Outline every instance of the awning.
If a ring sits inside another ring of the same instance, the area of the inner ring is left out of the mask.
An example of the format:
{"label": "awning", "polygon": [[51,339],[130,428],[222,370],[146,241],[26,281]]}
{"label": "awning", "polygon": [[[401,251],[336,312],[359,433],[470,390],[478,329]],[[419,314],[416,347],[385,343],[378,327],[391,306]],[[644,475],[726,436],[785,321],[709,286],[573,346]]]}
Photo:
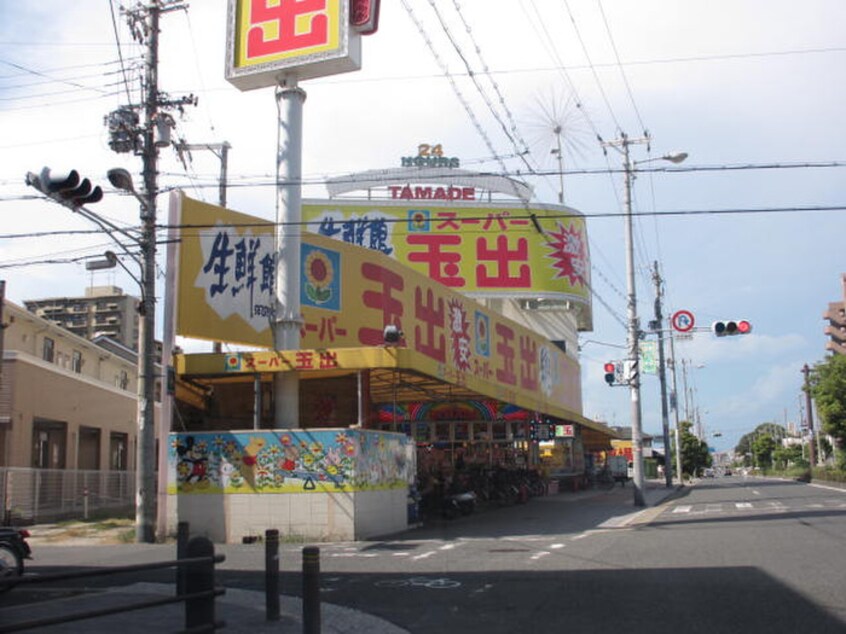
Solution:
{"label": "awning", "polygon": [[341,348],[329,350],[267,351],[224,353],[181,354],[175,357],[176,374],[199,385],[226,382],[253,382],[257,374],[264,375],[279,372],[297,372],[301,380],[310,380],[348,375],[369,369],[369,386],[373,402],[408,402],[433,399],[456,400],[486,398],[500,401],[579,425],[595,434],[592,444],[606,446],[617,434],[609,428],[559,404],[540,397],[533,398],[494,381],[470,374],[447,376],[443,364],[439,364],[422,354],[405,347],[386,347]]}

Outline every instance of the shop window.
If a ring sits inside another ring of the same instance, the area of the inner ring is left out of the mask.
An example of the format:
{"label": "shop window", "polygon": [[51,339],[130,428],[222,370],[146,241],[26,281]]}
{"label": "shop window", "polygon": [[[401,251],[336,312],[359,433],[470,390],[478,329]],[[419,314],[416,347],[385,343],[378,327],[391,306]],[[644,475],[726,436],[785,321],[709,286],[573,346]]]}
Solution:
{"label": "shop window", "polygon": [[55,357],[55,343],[53,339],[46,336],[43,341],[42,352],[42,360],[52,363]]}
{"label": "shop window", "polygon": [[49,469],[65,469],[65,455],[67,443],[67,423],[41,420],[35,420],[33,424],[33,457],[32,464],[34,468]]}

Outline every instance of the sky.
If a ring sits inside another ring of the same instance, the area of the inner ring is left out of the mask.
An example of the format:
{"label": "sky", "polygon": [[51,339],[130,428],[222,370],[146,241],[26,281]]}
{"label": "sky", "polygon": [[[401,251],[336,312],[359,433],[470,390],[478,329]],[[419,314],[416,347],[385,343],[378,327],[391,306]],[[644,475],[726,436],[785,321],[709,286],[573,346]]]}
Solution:
{"label": "sky", "polygon": [[[466,168],[516,174],[534,187],[537,202],[556,203],[559,194],[558,161],[549,151],[562,141],[564,202],[586,215],[591,250],[594,329],[580,336],[584,414],[612,425],[631,425],[630,390],[605,385],[602,364],[622,357],[626,336],[626,275],[622,156],[599,142],[650,135],[650,144],[632,144],[636,290],[642,327],[653,317],[652,266],[656,261],[665,283],[664,314],[689,309],[702,329],[675,344],[680,413],[696,415],[715,450],[726,451],[763,421],[794,425],[803,417],[802,368],[826,357],[823,310],[842,298],[846,128],[841,120],[846,100],[846,4],[839,0],[711,0],[707,3],[670,0],[392,0],[382,3],[379,32],[364,39],[361,71],[305,81],[303,151],[304,197],[326,197],[321,183],[328,177],[369,169],[395,167],[421,143],[439,143]],[[120,226],[138,226],[137,201],[109,188],[104,175],[110,167],[126,167],[140,184],[141,158],[110,150],[104,116],[138,98],[142,48],[133,41],[118,2],[105,0],[0,3],[0,274],[9,300],[81,295],[89,284],[115,284],[134,294],[137,284],[121,270],[89,274],[79,259],[114,248],[88,221],[45,199],[23,181],[46,165],[59,172],[74,168],[105,186],[106,197],[92,209]],[[159,87],[172,98],[194,94],[199,102],[176,113],[175,136],[189,143],[230,143],[228,207],[270,219],[275,215],[276,104],[272,88],[242,92],[224,81],[226,1],[196,0],[161,16]],[[196,151],[186,165],[167,147],[159,159],[161,189],[182,188],[191,196],[216,203],[219,161],[212,152]],[[645,375],[642,386],[643,431],[661,435],[659,382]],[[714,320],[748,318],[754,331],[746,336],[715,338],[707,329]],[[684,163],[672,166],[660,157],[680,150],[690,155]],[[532,169],[514,156],[525,144]],[[518,131],[516,146],[503,132],[503,123]]]}

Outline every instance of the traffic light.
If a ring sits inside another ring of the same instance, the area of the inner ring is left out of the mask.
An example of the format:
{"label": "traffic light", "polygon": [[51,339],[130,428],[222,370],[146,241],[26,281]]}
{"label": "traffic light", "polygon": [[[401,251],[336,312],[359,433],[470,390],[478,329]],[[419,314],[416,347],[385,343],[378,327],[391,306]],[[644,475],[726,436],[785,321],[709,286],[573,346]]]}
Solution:
{"label": "traffic light", "polygon": [[616,364],[613,362],[606,362],[604,366],[605,375],[604,376],[605,380],[608,385],[613,385],[616,380]]}
{"label": "traffic light", "polygon": [[103,197],[103,192],[100,186],[93,186],[88,178],[80,179],[79,173],[75,170],[71,170],[68,174],[57,177],[51,174],[50,168],[44,167],[38,176],[32,173],[27,174],[26,183],[61,204],[75,209],[84,205],[99,202]]}
{"label": "traffic light", "polygon": [[712,332],[718,337],[738,335],[751,333],[752,329],[751,321],[746,320],[724,320],[720,321],[716,321],[712,323]]}

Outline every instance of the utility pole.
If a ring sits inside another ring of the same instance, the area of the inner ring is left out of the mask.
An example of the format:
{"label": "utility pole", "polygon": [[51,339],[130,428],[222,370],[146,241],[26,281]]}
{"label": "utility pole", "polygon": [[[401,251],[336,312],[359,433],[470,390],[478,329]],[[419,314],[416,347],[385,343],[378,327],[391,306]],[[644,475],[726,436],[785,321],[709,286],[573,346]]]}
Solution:
{"label": "utility pole", "polygon": [[807,414],[808,416],[808,426],[810,435],[809,448],[809,461],[812,468],[817,464],[814,442],[815,438],[813,419],[812,404],[810,384],[810,367],[806,363],[801,370],[804,375],[804,384],[803,389],[805,393]]}
{"label": "utility pole", "polygon": [[658,268],[658,262],[654,261],[653,280],[655,284],[655,323],[658,336],[658,363],[661,400],[662,427],[665,450],[665,481],[667,489],[672,487],[673,471],[670,455],[670,440],[668,406],[664,346],[664,337],[662,307],[662,281]]}
{"label": "utility pole", "polygon": [[637,307],[634,260],[632,205],[632,183],[634,179],[634,166],[630,158],[629,147],[633,144],[649,143],[649,138],[629,139],[628,135],[622,134],[620,139],[603,143],[603,146],[613,147],[622,153],[624,158],[623,164],[625,175],[625,241],[627,272],[627,365],[630,371],[627,379],[630,390],[631,403],[634,505],[638,507],[645,506],[643,462],[642,416],[640,393],[639,360],[639,342],[640,334]]}
{"label": "utility pole", "polygon": [[676,472],[679,480],[679,484],[683,486],[683,478],[682,461],[680,424],[678,405],[677,372],[676,371],[677,367],[674,346],[674,337],[671,332],[670,339],[670,350],[673,386],[672,391],[672,405],[674,413],[676,452]]}
{"label": "utility pole", "polygon": [[[131,179],[125,169],[117,187],[133,193],[140,202],[141,236],[138,242],[141,250],[141,291],[138,357],[138,404],[136,452],[136,542],[153,544],[155,537],[157,483],[155,469],[156,447],[156,344],[155,335],[156,313],[156,237],[158,157],[159,148],[170,144],[169,133],[174,119],[159,109],[197,104],[193,95],[169,101],[158,89],[158,80],[160,17],[162,13],[185,8],[178,0],[151,0],[125,12],[133,37],[146,48],[144,67],[144,85],[143,105],[125,105],[106,117],[111,136],[110,145],[115,152],[133,152],[142,158],[143,193],[139,194],[132,188]],[[168,429],[161,429],[160,443],[167,443]],[[143,122],[139,121],[138,110],[143,110]]]}

